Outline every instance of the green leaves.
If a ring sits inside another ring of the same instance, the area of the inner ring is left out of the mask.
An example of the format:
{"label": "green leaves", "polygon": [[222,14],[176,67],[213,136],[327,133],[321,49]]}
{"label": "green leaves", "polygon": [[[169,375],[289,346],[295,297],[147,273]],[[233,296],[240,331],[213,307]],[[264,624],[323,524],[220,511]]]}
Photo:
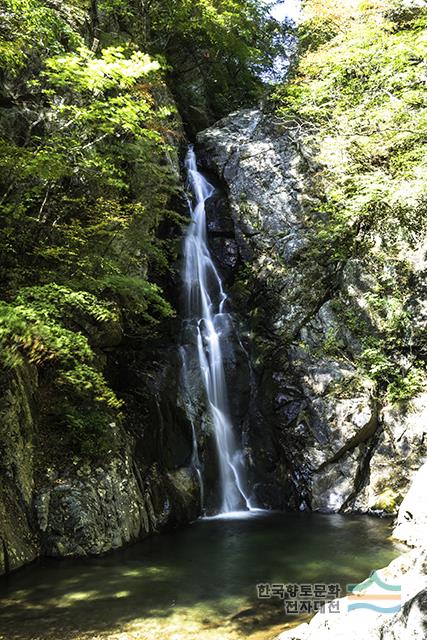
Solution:
{"label": "green leaves", "polygon": [[[116,239],[138,221],[140,250],[156,254],[156,230],[163,216],[169,216],[168,200],[176,191],[176,178],[164,160],[169,148],[164,135],[173,136],[173,109],[156,101],[153,94],[163,86],[160,64],[131,44],[107,47],[96,53],[84,45],[77,32],[60,54],[52,56],[56,48],[44,50],[29,82],[34,98],[39,100],[39,113],[32,111],[24,133],[25,145],[20,131],[4,127],[0,176],[6,194],[3,204],[4,225],[0,233],[0,247],[5,248],[5,268],[9,281],[16,281],[25,274],[21,284],[28,284],[27,274],[17,260],[18,253],[24,249],[24,259],[36,266],[40,281],[56,280],[94,287],[93,279],[121,270]],[[62,23],[64,33],[72,28],[64,17],[63,13],[54,11],[56,20]],[[145,176],[136,193],[132,180],[136,173]],[[38,12],[37,2],[28,0],[28,12]],[[9,244],[14,236],[19,251]],[[10,4],[11,17],[17,6]]]}
{"label": "green leaves", "polygon": [[[410,22],[398,25],[390,23],[390,13],[372,9],[371,2],[365,14],[361,13],[355,20],[339,25],[338,34],[327,43],[303,55],[293,82],[277,91],[274,97],[279,114],[286,118],[295,118],[302,128],[302,133],[315,142],[318,152],[318,160],[328,169],[323,173],[325,189],[331,201],[340,203],[343,215],[352,217],[355,222],[362,217],[370,218],[371,230],[379,229],[384,237],[387,227],[394,236],[396,219],[393,211],[405,209],[414,210],[427,194],[427,169],[424,150],[424,144],[427,133],[427,104],[425,100],[425,57],[427,50],[427,36]],[[426,216],[419,220],[419,232],[426,228]],[[309,38],[310,22],[305,28],[305,36]]]}
{"label": "green leaves", "polygon": [[114,322],[118,322],[118,316],[117,311],[111,303],[99,301],[97,297],[86,291],[74,291],[66,287],[52,283],[48,285],[28,287],[21,289],[15,299],[16,303],[20,306],[25,307],[31,307],[40,317],[44,317],[49,320],[60,320],[79,313],[83,313],[99,323]]}
{"label": "green leaves", "polygon": [[102,404],[111,409],[117,410],[122,404],[108,387],[101,373],[97,370],[94,354],[89,344],[88,338],[78,331],[67,329],[64,325],[65,321],[71,322],[79,314],[100,323],[117,321],[117,315],[110,306],[99,303],[95,297],[85,292],[77,292],[53,284],[43,287],[27,288],[20,293],[11,305],[0,301],[0,341],[3,364],[7,366],[14,366],[20,363],[23,357],[40,368],[49,364],[55,368],[56,374],[55,382],[58,387],[68,387],[73,394]]}
{"label": "green leaves", "polygon": [[150,4],[147,9],[149,29],[148,41],[152,50],[165,55],[170,67],[170,78],[188,125],[192,128],[200,110],[208,119],[218,119],[239,106],[253,104],[266,90],[261,77],[263,73],[271,73],[276,56],[286,54],[285,31],[283,25],[275,21],[269,14],[269,3],[251,0],[158,0]]}
{"label": "green leaves", "polygon": [[[20,72],[31,57],[56,54],[64,51],[64,41],[74,44],[81,43],[82,39],[63,17],[60,10],[49,7],[43,2],[38,0],[2,0],[2,4],[0,36],[0,66],[13,77]],[[78,21],[82,19],[82,11],[71,5],[71,17]]]}
{"label": "green leaves", "polygon": [[276,111],[313,153],[317,168],[317,190],[324,195],[325,202],[306,215],[311,222],[310,235],[311,243],[305,258],[313,263],[336,264],[342,270],[348,261],[361,265],[365,281],[351,281],[338,316],[360,343],[360,352],[350,354],[359,369],[374,380],[381,395],[394,402],[406,401],[423,388],[427,378],[423,339],[413,331],[414,319],[409,310],[413,296],[413,284],[421,267],[415,253],[427,235],[427,170],[425,148],[427,129],[427,102],[425,98],[425,59],[427,51],[427,38],[419,23],[427,17],[422,8],[408,10],[400,0],[385,4],[374,0],[362,4],[351,13],[352,2],[337,3],[333,0],[307,0],[306,7],[311,12],[310,21],[301,27],[303,40],[299,64],[290,83],[277,89],[272,98]]}
{"label": "green leaves", "polygon": [[99,57],[85,46],[81,46],[74,52],[53,58],[49,58],[46,62],[46,70],[42,76],[48,84],[56,88],[68,88],[72,91],[80,93],[89,92],[95,96],[104,95],[110,91],[120,89],[129,89],[135,86],[138,81],[149,74],[160,70],[159,63],[140,51],[135,51],[128,56],[123,46],[110,47],[101,51],[101,56]]}
{"label": "green leaves", "polygon": [[[49,5],[38,0],[4,0],[0,30],[0,59],[4,72],[0,86],[0,366],[18,366],[24,359],[38,366],[42,387],[53,388],[56,402],[54,421],[73,433],[73,446],[87,452],[101,440],[101,429],[111,436],[109,425],[119,417],[122,404],[103,377],[103,339],[109,347],[122,339],[122,324],[136,336],[147,336],[162,319],[174,315],[152,275],[167,267],[167,244],[157,238],[159,226],[172,218],[170,202],[177,192],[177,177],[167,158],[178,126],[164,83],[162,65],[129,40],[101,46],[93,39],[96,17],[86,11],[95,7],[85,0],[69,0]],[[108,4],[113,12],[124,6],[122,2]]]}

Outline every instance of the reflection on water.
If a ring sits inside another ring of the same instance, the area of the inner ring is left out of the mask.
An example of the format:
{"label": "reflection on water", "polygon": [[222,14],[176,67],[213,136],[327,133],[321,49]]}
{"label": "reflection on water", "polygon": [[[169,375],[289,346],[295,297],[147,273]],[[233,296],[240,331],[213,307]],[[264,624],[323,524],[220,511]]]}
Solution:
{"label": "reflection on water", "polygon": [[250,518],[200,521],[185,530],[155,537],[128,549],[100,559],[72,561],[45,561],[0,580],[0,639],[5,640],[54,640],[110,638],[116,640],[239,640],[243,638],[266,640],[277,635],[292,618],[286,619],[280,600],[259,602],[256,598],[256,584],[263,582],[290,583],[339,582],[343,585],[360,581],[374,569],[386,565],[399,551],[388,539],[390,522],[367,517],[350,517],[337,515],[269,514],[261,513]]}

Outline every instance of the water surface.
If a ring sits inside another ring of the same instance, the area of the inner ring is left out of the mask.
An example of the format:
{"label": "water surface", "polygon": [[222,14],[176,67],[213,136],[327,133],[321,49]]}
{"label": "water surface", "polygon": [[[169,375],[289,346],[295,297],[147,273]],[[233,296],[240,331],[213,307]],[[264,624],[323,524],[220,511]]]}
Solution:
{"label": "water surface", "polygon": [[43,561],[0,580],[0,639],[5,640],[86,640],[91,639],[140,640],[266,640],[274,637],[289,624],[297,621],[285,615],[280,600],[261,602],[256,598],[256,584],[268,582],[282,583],[339,582],[343,585],[361,581],[374,569],[383,567],[401,551],[389,541],[390,521],[363,516],[320,515],[312,514],[259,514],[249,518],[199,521],[182,531],[158,536],[106,557],[74,561]]}

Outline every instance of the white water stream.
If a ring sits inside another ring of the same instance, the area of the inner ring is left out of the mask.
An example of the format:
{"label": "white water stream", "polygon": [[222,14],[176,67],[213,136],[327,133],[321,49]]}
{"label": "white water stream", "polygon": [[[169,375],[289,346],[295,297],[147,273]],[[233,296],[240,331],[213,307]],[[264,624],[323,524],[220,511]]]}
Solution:
{"label": "white water stream", "polygon": [[[230,415],[222,349],[222,343],[231,325],[231,319],[226,310],[227,297],[224,291],[221,279],[214,264],[208,247],[205,203],[213,194],[215,189],[198,170],[194,150],[190,147],[186,160],[188,183],[194,199],[188,203],[192,220],[186,234],[184,248],[184,265],[183,276],[186,299],[186,320],[194,325],[196,336],[197,357],[213,424],[220,477],[221,503],[221,512],[228,514],[235,512],[256,510],[251,505],[246,486],[244,461],[242,451],[237,442]],[[182,351],[184,384],[187,373],[186,351]],[[199,456],[195,450],[193,458],[198,464]]]}

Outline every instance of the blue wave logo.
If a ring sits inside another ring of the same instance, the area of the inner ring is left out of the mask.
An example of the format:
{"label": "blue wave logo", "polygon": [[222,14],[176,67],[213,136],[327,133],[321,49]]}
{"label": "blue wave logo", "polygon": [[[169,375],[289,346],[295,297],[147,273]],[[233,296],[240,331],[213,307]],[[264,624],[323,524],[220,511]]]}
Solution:
{"label": "blue wave logo", "polygon": [[[356,585],[347,585],[347,598],[349,602],[348,607],[348,612],[359,609],[367,609],[375,612],[391,614],[396,613],[401,609],[401,585],[391,585],[383,581],[380,577],[377,571],[373,571],[368,579],[361,583]],[[364,593],[365,590],[375,585],[379,588],[379,593],[372,592],[370,593]]]}

